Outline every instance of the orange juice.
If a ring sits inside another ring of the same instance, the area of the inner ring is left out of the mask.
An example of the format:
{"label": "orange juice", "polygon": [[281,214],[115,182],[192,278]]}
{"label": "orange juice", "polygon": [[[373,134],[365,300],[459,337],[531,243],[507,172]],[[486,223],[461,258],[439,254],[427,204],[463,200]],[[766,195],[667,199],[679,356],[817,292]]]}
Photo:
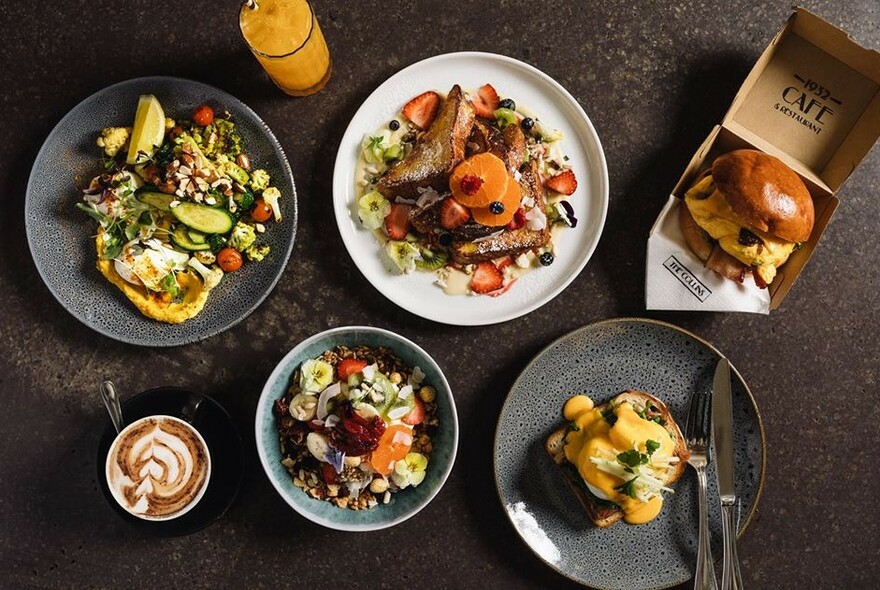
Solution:
{"label": "orange juice", "polygon": [[330,78],[331,70],[331,58],[322,32],[308,0],[252,0],[242,5],[239,22],[242,34],[253,53],[275,84],[285,92],[293,96],[306,96],[321,90]]}

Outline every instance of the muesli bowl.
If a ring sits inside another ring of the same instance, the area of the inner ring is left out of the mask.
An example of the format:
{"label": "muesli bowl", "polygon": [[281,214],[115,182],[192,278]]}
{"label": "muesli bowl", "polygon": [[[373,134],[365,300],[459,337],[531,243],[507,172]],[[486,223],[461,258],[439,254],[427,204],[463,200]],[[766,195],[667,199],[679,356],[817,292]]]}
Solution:
{"label": "muesli bowl", "polygon": [[[264,387],[258,403],[255,422],[256,444],[261,463],[274,488],[294,510],[312,522],[337,530],[354,531],[380,530],[402,522],[422,510],[440,490],[453,467],[458,443],[458,420],[450,387],[439,366],[428,353],[408,339],[387,330],[366,326],[337,327],[311,336],[292,349],[277,365]],[[358,438],[352,450],[352,431],[366,431],[366,444]],[[340,372],[343,357],[352,361]],[[369,433],[373,427],[375,436],[371,445]]]}

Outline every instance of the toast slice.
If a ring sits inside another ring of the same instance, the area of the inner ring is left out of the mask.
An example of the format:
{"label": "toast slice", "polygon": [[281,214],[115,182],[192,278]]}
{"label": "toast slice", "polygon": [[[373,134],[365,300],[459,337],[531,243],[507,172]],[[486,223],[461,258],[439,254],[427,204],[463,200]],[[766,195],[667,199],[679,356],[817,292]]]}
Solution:
{"label": "toast slice", "polygon": [[436,118],[427,131],[417,139],[410,154],[383,176],[377,184],[377,190],[387,198],[392,199],[396,197],[415,199],[419,197],[418,189],[429,187],[441,192],[448,190],[449,176],[453,170],[465,157],[465,147],[475,120],[474,110],[465,98],[460,86],[454,85],[448,94]]}
{"label": "toast slice", "polygon": [[[549,435],[545,443],[545,450],[554,462],[559,465],[567,482],[587,513],[594,525],[601,528],[607,528],[623,518],[624,514],[621,508],[612,502],[598,498],[590,491],[574,465],[567,461],[564,451],[567,428],[562,427]],[[648,419],[659,418],[675,443],[673,454],[679,458],[679,462],[673,465],[669,471],[666,483],[671,484],[678,480],[686,470],[686,463],[690,455],[683,435],[666,405],[656,397],[646,392],[635,390],[628,390],[619,394],[610,401],[596,407],[601,411],[628,401],[638,410],[644,410]]]}
{"label": "toast slice", "polygon": [[[513,230],[508,230],[484,239],[466,241],[462,240],[454,240],[450,249],[451,258],[458,264],[474,264],[508,255],[514,257],[527,251],[542,247],[550,240],[550,229],[549,224],[542,230],[532,230],[526,226]],[[531,197],[534,201],[534,206],[546,212],[546,202],[543,189],[539,182],[536,164],[533,160],[529,165],[523,167],[519,181],[523,197]]]}

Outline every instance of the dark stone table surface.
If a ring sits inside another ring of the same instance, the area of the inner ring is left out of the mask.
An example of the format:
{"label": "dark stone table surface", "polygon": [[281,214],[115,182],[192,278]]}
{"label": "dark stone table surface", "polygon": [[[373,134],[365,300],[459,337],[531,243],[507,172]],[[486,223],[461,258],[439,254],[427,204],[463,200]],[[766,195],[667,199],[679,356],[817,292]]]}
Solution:
{"label": "dark stone table surface", "polygon": [[[644,297],[645,237],[668,194],[700,142],[721,118],[753,63],[790,14],[791,2],[562,1],[400,2],[314,0],[334,61],[334,74],[325,91],[305,99],[286,98],[269,82],[238,36],[236,2],[69,1],[4,3],[0,119],[0,234],[5,239],[0,260],[0,378],[2,430],[0,453],[0,588],[137,588],[414,587],[560,588],[574,586],[536,559],[510,526],[496,497],[492,474],[492,444],[497,414],[519,369],[550,341],[584,324],[619,316],[642,316],[670,321],[700,334],[728,355],[749,383],[763,416],[768,448],[766,483],[756,516],[739,544],[745,580],[751,588],[875,588],[880,571],[880,521],[875,498],[878,485],[880,290],[880,150],[874,148],[840,191],[841,205],[812,259],[781,308],[770,315],[645,312]],[[425,57],[460,50],[494,51],[528,62],[555,78],[578,99],[596,126],[606,153],[611,183],[608,219],[601,242],[588,266],[560,296],[525,317],[495,326],[458,328],[423,320],[385,301],[355,268],[338,235],[331,206],[331,169],[345,125],[371,90],[396,71]],[[41,143],[58,120],[84,97],[114,82],[145,75],[174,75],[211,83],[241,98],[269,124],[290,157],[299,192],[300,222],[292,259],[273,293],[245,322],[204,342],[171,349],[134,348],[100,336],[68,314],[42,283],[27,248],[23,219],[26,179]],[[382,533],[357,535],[324,530],[293,513],[270,486],[256,459],[252,425],[257,397],[274,364],[301,339],[329,327],[350,324],[380,325],[416,340],[442,363],[455,393],[462,428],[459,457],[449,480],[433,503],[413,519]],[[95,449],[106,420],[96,386],[112,377],[127,394],[168,383],[193,387],[216,397],[229,409],[244,437],[248,461],[241,496],[223,520],[192,536],[160,540],[143,537],[120,520],[97,491]],[[807,0],[804,6],[851,33],[862,45],[880,49],[880,7],[875,0]]]}

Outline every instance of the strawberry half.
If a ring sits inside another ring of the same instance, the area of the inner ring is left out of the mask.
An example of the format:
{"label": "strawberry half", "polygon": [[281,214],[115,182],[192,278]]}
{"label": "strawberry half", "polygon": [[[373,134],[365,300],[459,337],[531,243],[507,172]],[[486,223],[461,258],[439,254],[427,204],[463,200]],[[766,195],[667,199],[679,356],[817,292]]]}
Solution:
{"label": "strawberry half", "polygon": [[440,210],[440,222],[443,228],[449,230],[453,230],[465,223],[470,219],[471,214],[469,209],[452,197],[448,197],[441,203]]}
{"label": "strawberry half", "polygon": [[526,223],[525,211],[521,206],[515,213],[514,217],[505,227],[505,229],[510,230],[515,230],[523,227]]}
{"label": "strawberry half", "polygon": [[350,358],[345,358],[340,361],[337,366],[337,373],[340,380],[347,380],[352,375],[361,372],[367,365],[366,361]]}
{"label": "strawberry half", "polygon": [[473,292],[480,294],[485,294],[500,289],[503,285],[503,274],[501,270],[490,261],[478,263],[472,276],[470,287]]}
{"label": "strawberry half", "polygon": [[500,100],[498,95],[494,88],[489,84],[485,84],[477,91],[477,95],[471,97],[471,103],[477,116],[488,119],[494,119],[494,113],[499,107]]}
{"label": "strawberry half", "polygon": [[441,98],[435,91],[427,91],[411,99],[403,108],[402,113],[416,126],[422,130],[426,130],[431,124],[435,118],[439,109]]}
{"label": "strawberry half", "polygon": [[555,176],[548,178],[545,182],[545,186],[551,190],[564,195],[570,195],[574,193],[578,185],[577,180],[573,171],[568,169]]}
{"label": "strawberry half", "polygon": [[425,403],[418,397],[414,397],[414,407],[406,416],[401,419],[403,423],[414,426],[420,424],[424,421],[426,412]]}
{"label": "strawberry half", "polygon": [[384,218],[386,230],[390,238],[397,241],[404,240],[410,228],[409,213],[412,206],[398,203],[392,203],[390,213]]}

